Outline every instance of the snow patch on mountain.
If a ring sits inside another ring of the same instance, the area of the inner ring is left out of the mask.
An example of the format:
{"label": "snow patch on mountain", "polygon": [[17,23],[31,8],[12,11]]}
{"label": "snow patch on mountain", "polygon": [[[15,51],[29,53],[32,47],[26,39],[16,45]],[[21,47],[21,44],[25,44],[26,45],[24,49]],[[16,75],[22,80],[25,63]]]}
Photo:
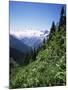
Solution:
{"label": "snow patch on mountain", "polygon": [[33,30],[25,30],[21,31],[10,31],[10,35],[11,34],[18,37],[18,38],[25,37],[32,37],[32,36],[36,37],[40,37],[40,35],[44,35],[45,34],[41,31]]}
{"label": "snow patch on mountain", "polygon": [[10,34],[14,36],[23,42],[27,45],[32,47],[33,49],[34,47],[37,48],[42,44],[44,38],[47,39],[47,35],[49,34],[42,31],[36,30],[24,30],[22,31],[10,31]]}

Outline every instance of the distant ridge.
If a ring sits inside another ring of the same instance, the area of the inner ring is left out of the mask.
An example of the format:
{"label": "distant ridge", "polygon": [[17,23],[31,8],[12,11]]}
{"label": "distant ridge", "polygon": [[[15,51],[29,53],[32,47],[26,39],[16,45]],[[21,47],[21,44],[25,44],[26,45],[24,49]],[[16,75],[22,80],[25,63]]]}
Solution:
{"label": "distant ridge", "polygon": [[[29,56],[32,50],[31,47],[28,46],[23,43],[15,37],[11,35],[10,36],[10,57],[11,57],[15,60],[20,64],[24,63],[25,57],[28,53],[29,54]],[[22,60],[20,62],[20,57]]]}
{"label": "distant ridge", "polygon": [[14,31],[10,32],[10,34],[19,39],[20,40],[22,40],[20,41],[27,45],[31,47],[32,48],[37,48],[42,45],[42,44],[44,37],[46,41],[47,39],[48,34],[49,36],[49,31],[47,30],[43,31],[35,30],[25,30],[21,31]]}

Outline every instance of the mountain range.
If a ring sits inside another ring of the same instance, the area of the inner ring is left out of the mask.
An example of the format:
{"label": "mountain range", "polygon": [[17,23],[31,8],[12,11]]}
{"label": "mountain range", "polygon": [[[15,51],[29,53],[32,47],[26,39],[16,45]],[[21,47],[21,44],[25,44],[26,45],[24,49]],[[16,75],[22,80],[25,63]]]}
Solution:
{"label": "mountain range", "polygon": [[29,30],[31,31],[25,31],[11,32],[9,36],[10,38],[10,57],[14,58],[12,59],[11,60],[15,59],[13,60],[15,61],[19,64],[23,64],[24,62],[28,62],[24,60],[28,60],[25,58],[29,57],[27,58],[31,57],[34,49],[36,50],[43,45],[43,39],[45,38],[46,41],[47,39],[49,31],[48,33],[48,31],[44,32],[43,31],[39,31],[33,30],[35,31]]}
{"label": "mountain range", "polygon": [[33,49],[34,48],[38,49],[38,47],[42,45],[42,44],[44,37],[46,41],[47,40],[49,33],[49,31],[45,30],[45,31],[31,30],[25,30],[21,31],[16,31],[10,32],[10,36],[11,35],[15,37],[20,40],[20,41],[28,46],[29,46]]}
{"label": "mountain range", "polygon": [[11,56],[14,60],[15,61],[19,64],[21,64],[25,62],[26,55],[28,54],[28,56],[30,56],[32,51],[32,48],[26,45],[17,38],[11,35],[10,36],[10,58]]}

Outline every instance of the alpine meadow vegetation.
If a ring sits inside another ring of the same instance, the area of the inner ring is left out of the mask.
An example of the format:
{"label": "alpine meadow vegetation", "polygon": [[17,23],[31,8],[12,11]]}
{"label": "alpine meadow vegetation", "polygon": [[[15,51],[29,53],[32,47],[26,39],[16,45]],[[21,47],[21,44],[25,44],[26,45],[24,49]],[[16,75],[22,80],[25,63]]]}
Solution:
{"label": "alpine meadow vegetation", "polygon": [[[49,37],[46,43],[45,42],[45,38],[43,41],[43,46],[40,48],[39,49],[37,53],[35,52],[35,48],[34,51],[33,58],[30,58],[30,63],[26,65],[15,65],[14,68],[11,69],[10,78],[10,88],[21,88],[36,87],[54,86],[59,86],[66,85],[66,15],[64,14],[65,12],[64,7],[62,7],[60,15],[59,25],[57,26],[56,26],[54,21],[53,21],[50,32]],[[28,56],[27,56],[26,60],[27,59],[26,61],[28,61]]]}

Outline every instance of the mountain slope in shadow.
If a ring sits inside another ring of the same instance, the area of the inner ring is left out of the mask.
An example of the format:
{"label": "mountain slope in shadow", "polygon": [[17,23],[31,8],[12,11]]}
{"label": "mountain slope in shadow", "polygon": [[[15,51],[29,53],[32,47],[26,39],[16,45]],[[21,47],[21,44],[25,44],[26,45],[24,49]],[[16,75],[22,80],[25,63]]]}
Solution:
{"label": "mountain slope in shadow", "polygon": [[25,61],[27,55],[30,57],[31,56],[32,48],[26,45],[18,39],[15,37],[11,35],[10,36],[10,57],[11,57],[19,64],[23,64]]}

